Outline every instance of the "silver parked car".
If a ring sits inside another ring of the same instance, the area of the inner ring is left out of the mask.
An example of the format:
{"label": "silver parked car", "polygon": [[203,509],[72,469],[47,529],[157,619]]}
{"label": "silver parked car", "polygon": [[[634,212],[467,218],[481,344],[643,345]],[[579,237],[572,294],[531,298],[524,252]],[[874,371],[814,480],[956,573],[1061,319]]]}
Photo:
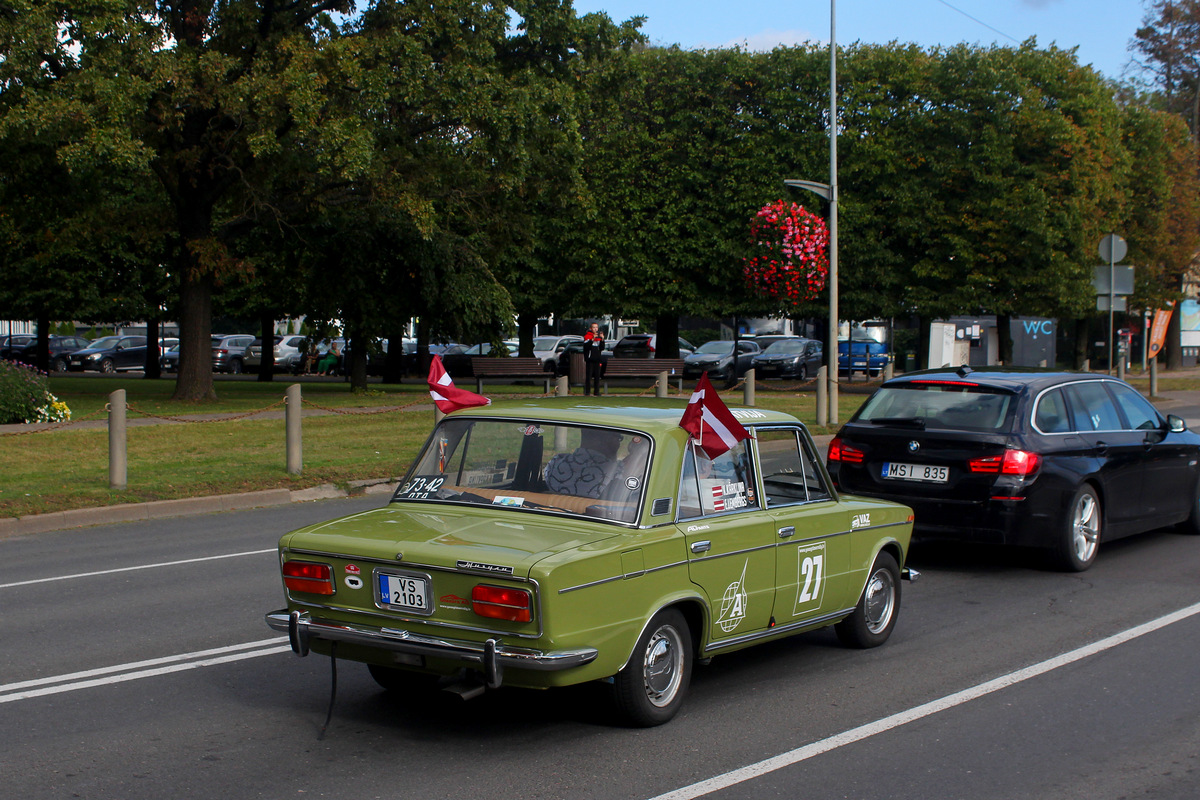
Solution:
{"label": "silver parked car", "polygon": [[[276,335],[274,339],[273,349],[274,353],[274,371],[296,373],[302,371],[303,357],[307,347],[307,337],[300,335]],[[262,361],[262,340],[256,337],[246,351],[244,358],[244,367],[247,371],[256,372],[260,369]]]}

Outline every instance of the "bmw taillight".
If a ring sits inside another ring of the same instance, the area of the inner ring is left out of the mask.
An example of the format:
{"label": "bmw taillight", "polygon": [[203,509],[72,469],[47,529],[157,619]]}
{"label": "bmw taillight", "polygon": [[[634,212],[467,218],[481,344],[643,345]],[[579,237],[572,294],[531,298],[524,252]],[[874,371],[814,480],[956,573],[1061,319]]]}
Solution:
{"label": "bmw taillight", "polygon": [[994,456],[972,459],[968,461],[969,470],[974,473],[985,473],[1024,476],[1031,475],[1037,471],[1040,466],[1041,457],[1039,454],[1021,450],[1006,450],[1003,455]]}
{"label": "bmw taillight", "polygon": [[298,561],[288,561],[283,563],[282,572],[285,585],[289,590],[314,594],[332,595],[334,591],[331,567],[327,564]]}
{"label": "bmw taillight", "polygon": [[485,585],[476,585],[471,592],[472,609],[478,616],[517,622],[531,622],[531,596],[528,591],[517,589]]}
{"label": "bmw taillight", "polygon": [[836,437],[829,443],[828,456],[828,460],[834,462],[842,462],[855,464],[859,464],[863,463],[864,457],[864,452],[846,443],[838,437]]}

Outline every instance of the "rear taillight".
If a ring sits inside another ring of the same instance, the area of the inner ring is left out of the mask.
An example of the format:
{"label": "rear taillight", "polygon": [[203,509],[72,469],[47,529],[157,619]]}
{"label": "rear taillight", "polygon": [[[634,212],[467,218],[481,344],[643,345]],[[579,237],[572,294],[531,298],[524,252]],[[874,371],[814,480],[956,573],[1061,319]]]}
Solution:
{"label": "rear taillight", "polygon": [[1030,475],[1036,472],[1040,465],[1041,458],[1039,454],[1020,450],[1008,450],[1002,455],[972,459],[968,461],[969,470],[974,473],[985,473],[1024,476]]}
{"label": "rear taillight", "polygon": [[829,443],[828,456],[828,461],[861,464],[864,459],[864,452],[843,442],[840,437],[836,437]]}
{"label": "rear taillight", "polygon": [[517,622],[529,622],[531,618],[531,594],[524,590],[484,585],[476,585],[472,591],[472,609],[478,616]]}
{"label": "rear taillight", "polygon": [[282,571],[285,585],[289,590],[314,594],[332,595],[334,592],[331,567],[327,564],[297,561],[288,561],[283,564]]}

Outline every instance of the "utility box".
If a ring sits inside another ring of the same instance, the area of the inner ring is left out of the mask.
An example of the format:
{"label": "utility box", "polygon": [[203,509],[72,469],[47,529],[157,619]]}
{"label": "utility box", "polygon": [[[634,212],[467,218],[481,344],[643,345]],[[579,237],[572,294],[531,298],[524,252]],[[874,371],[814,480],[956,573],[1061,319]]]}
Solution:
{"label": "utility box", "polygon": [[948,367],[954,367],[969,363],[970,353],[970,342],[956,336],[957,327],[956,323],[933,322],[930,326],[928,364],[930,368]]}

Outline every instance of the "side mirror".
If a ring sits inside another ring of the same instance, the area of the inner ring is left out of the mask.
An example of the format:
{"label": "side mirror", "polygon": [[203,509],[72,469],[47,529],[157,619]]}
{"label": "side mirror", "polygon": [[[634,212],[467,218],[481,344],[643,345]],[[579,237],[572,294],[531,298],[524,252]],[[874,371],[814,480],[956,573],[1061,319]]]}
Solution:
{"label": "side mirror", "polygon": [[1187,430],[1187,425],[1185,420],[1178,416],[1170,413],[1167,417],[1168,430],[1173,433],[1179,433]]}

